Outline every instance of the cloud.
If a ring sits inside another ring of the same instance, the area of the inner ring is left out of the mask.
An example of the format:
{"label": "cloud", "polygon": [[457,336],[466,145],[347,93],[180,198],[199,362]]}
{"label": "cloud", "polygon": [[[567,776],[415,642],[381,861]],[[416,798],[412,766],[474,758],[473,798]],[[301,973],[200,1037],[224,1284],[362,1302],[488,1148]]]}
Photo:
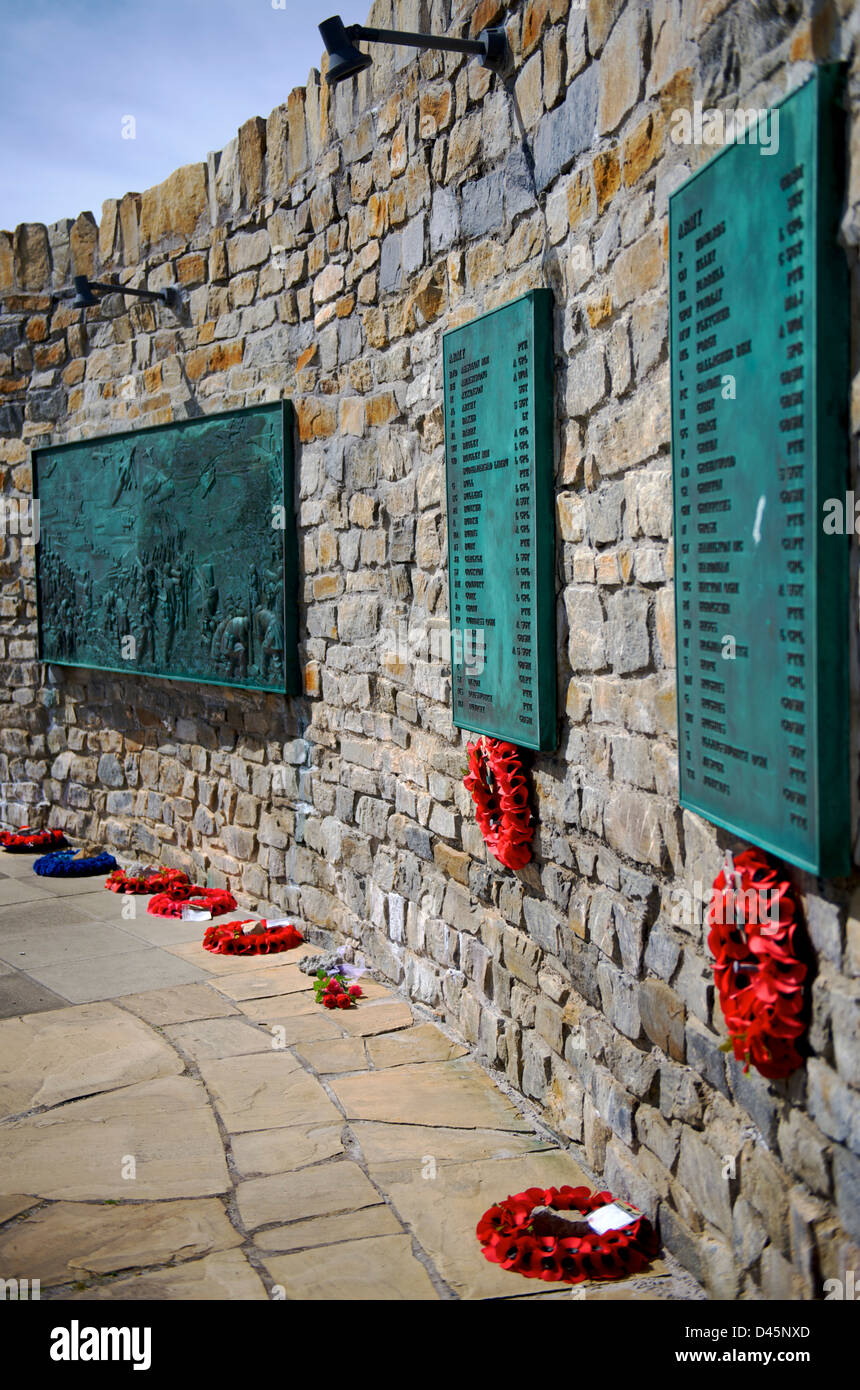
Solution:
{"label": "cloud", "polygon": [[[103,200],[155,185],[183,164],[204,160],[208,151],[223,148],[244,121],[255,115],[267,116],[320,62],[322,47],[316,24],[339,5],[287,0],[286,9],[274,9],[270,0],[23,0],[0,0],[3,43],[0,53],[0,147],[4,152],[0,176],[0,227],[11,228],[23,221],[53,222],[89,209],[99,218]],[[340,0],[339,9],[346,23],[365,22],[371,0]],[[131,114],[136,120],[136,139],[122,139],[122,119]]]}

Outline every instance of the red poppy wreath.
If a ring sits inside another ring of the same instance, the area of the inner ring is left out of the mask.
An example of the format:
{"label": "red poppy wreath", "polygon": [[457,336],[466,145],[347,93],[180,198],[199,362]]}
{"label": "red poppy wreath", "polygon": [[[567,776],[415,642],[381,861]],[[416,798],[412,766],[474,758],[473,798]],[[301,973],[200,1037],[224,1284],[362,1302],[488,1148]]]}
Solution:
{"label": "red poppy wreath", "polygon": [[731,1037],[724,1050],[731,1048],[747,1072],[751,1062],[766,1079],[784,1079],[804,1063],[797,1046],[806,1031],[804,989],[807,967],[798,959],[796,907],[789,885],[759,850],[749,849],[732,860],[730,854],[714,882],[708,917],[708,944],[715,957],[714,974],[725,1021]]}
{"label": "red poppy wreath", "polygon": [[0,832],[0,845],[5,850],[11,852],[19,852],[43,849],[56,849],[68,845],[62,831],[56,829],[34,830],[29,827],[22,827],[18,832]]}
{"label": "red poppy wreath", "polygon": [[169,868],[159,869],[152,868],[139,875],[128,875],[120,868],[108,875],[104,887],[116,893],[127,894],[152,894],[165,892],[174,885],[180,888],[186,885],[191,892],[193,886],[184,871]]}
{"label": "red poppy wreath", "polygon": [[154,896],[147,906],[147,912],[156,916],[182,918],[183,906],[200,911],[209,911],[212,917],[234,910],[237,905],[235,898],[227,890],[208,889],[186,884],[179,885],[173,884],[165,891]]}
{"label": "red poppy wreath", "polygon": [[489,850],[502,864],[511,869],[520,869],[530,861],[532,856],[530,843],[535,832],[528,800],[528,789],[518,749],[511,743],[484,736],[474,744],[467,745],[469,769],[463,783],[471,795],[476,807],[476,818]]}
{"label": "red poppy wreath", "polygon": [[[294,948],[304,940],[295,927],[289,924],[269,927],[265,919],[258,921],[248,919],[218,926],[214,925],[206,929],[202,944],[205,949],[214,953],[248,955],[276,953]],[[255,930],[246,934],[243,929],[251,925]]]}
{"label": "red poppy wreath", "polygon": [[[630,1207],[625,1223],[601,1232],[591,1229],[587,1220],[592,1213],[615,1202],[609,1191],[591,1193],[587,1187],[530,1188],[494,1206],[483,1214],[475,1229],[486,1259],[502,1268],[545,1281],[576,1284],[587,1280],[616,1279],[642,1271],[657,1253],[658,1239],[648,1219]],[[582,1221],[572,1224],[553,1220],[546,1207],[560,1213],[573,1212],[582,1215]],[[581,1234],[562,1235],[564,1229],[581,1230]]]}

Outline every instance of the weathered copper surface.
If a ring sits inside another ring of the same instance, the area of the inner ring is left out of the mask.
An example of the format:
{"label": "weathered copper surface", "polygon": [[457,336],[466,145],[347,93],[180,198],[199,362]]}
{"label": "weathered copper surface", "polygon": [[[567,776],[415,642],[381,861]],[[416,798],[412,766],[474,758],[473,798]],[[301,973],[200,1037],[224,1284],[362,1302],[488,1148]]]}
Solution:
{"label": "weathered copper surface", "polygon": [[681,804],[813,873],[833,875],[847,871],[849,851],[848,622],[848,543],[844,532],[831,533],[824,524],[828,499],[843,499],[848,483],[847,418],[848,381],[846,260],[837,243],[843,115],[836,99],[838,71],[825,67],[768,115],[778,119],[778,149],[766,154],[753,142],[728,146],[673,195],[670,201],[672,399],[680,781]]}
{"label": "weathered copper surface", "polygon": [[39,503],[40,542],[36,558],[41,659],[49,663],[145,673],[179,679],[288,693],[297,689],[295,572],[296,538],[292,495],[292,411],[285,402],[37,450],[34,455],[34,491]]}

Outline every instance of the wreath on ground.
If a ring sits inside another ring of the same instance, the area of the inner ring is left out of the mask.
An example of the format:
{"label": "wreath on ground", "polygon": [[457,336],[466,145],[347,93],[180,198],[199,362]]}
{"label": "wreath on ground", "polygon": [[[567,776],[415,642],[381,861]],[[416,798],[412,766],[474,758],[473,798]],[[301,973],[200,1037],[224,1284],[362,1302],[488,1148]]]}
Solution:
{"label": "wreath on ground", "polygon": [[147,905],[147,913],[163,917],[181,918],[185,907],[199,911],[207,911],[214,917],[236,909],[237,903],[232,894],[225,890],[203,888],[197,885],[183,884],[172,884],[163,892],[155,895]]}
{"label": "wreath on ground", "polygon": [[476,807],[476,818],[489,851],[509,869],[522,869],[532,858],[530,843],[535,832],[528,800],[528,789],[519,751],[513,744],[483,735],[476,743],[467,745],[469,770],[464,779],[464,785],[471,795]]}
{"label": "wreath on ground", "polygon": [[173,885],[181,886],[186,884],[191,892],[193,887],[187,874],[178,869],[164,868],[155,868],[145,869],[142,874],[130,874],[118,868],[105,880],[105,888],[117,893],[126,894],[153,894],[167,891]]}
{"label": "wreath on ground", "polygon": [[116,867],[117,862],[111,854],[103,852],[91,857],[76,857],[79,852],[73,849],[48,854],[34,861],[32,870],[41,876],[84,876],[104,873],[108,870]]}
{"label": "wreath on ground", "polygon": [[[475,1229],[486,1259],[502,1268],[545,1281],[576,1284],[588,1280],[615,1279],[641,1272],[657,1253],[658,1241],[650,1221],[632,1208],[627,1209],[628,1223],[599,1233],[588,1225],[589,1215],[615,1203],[609,1191],[591,1193],[587,1187],[530,1188],[486,1210]],[[574,1212],[583,1216],[579,1222],[555,1218],[548,1208],[559,1213]],[[583,1233],[564,1235],[566,1229]]]}
{"label": "wreath on ground", "polygon": [[259,921],[250,919],[217,926],[211,926],[205,930],[202,946],[213,953],[247,955],[275,953],[292,949],[302,943],[303,938],[296,928],[289,924],[270,927],[265,919]]}
{"label": "wreath on ground", "polygon": [[23,827],[17,832],[0,832],[0,847],[9,852],[22,852],[40,849],[58,849],[66,846],[68,842],[62,832],[56,829],[42,830],[32,830],[28,827]]}
{"label": "wreath on ground", "polygon": [[799,924],[790,885],[760,851],[751,848],[732,859],[731,854],[716,878],[708,914],[708,944],[714,956],[714,974],[723,1013],[730,1037],[723,1050],[733,1050],[735,1058],[743,1061],[745,1073],[751,1064],[767,1079],[784,1079],[804,1063],[797,1046],[806,1031],[804,984],[809,969],[797,956]]}

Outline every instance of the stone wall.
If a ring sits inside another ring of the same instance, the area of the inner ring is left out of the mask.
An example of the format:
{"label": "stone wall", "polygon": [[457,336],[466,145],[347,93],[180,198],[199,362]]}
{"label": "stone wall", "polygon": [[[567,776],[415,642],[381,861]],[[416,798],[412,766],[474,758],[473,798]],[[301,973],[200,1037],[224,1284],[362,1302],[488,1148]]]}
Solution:
{"label": "stone wall", "polygon": [[[257,907],[273,904],[362,947],[383,975],[432,1008],[531,1100],[607,1184],[658,1218],[663,1241],[716,1297],[821,1297],[822,1280],[860,1266],[860,903],[855,880],[825,883],[794,872],[816,957],[809,1065],[786,1083],[769,1084],[725,1058],[701,908],[728,839],[677,806],[666,274],[668,192],[714,151],[672,143],[669,120],[679,108],[769,104],[806,77],[814,60],[848,59],[852,104],[860,93],[857,13],[847,0],[654,0],[529,0],[376,0],[370,23],[468,34],[504,16],[517,62],[508,84],[458,57],[376,48],[371,71],[331,93],[317,72],[266,119],[251,118],[226,149],[148,189],[61,223],[0,232],[0,462],[5,502],[29,495],[29,447],[286,397],[296,402],[303,696],[293,700],[38,664],[32,548],[7,533],[0,563],[4,689],[0,694],[1,816],[8,824],[44,818],[78,837],[182,867]],[[465,738],[450,724],[450,670],[434,653],[432,635],[447,619],[441,347],[442,331],[544,283],[555,289],[560,734],[557,754],[535,756],[536,860],[517,874],[488,858],[462,783]],[[83,313],[48,297],[76,271],[187,290],[185,314],[114,297]],[[853,267],[860,234],[860,123],[854,118],[843,239]]]}

